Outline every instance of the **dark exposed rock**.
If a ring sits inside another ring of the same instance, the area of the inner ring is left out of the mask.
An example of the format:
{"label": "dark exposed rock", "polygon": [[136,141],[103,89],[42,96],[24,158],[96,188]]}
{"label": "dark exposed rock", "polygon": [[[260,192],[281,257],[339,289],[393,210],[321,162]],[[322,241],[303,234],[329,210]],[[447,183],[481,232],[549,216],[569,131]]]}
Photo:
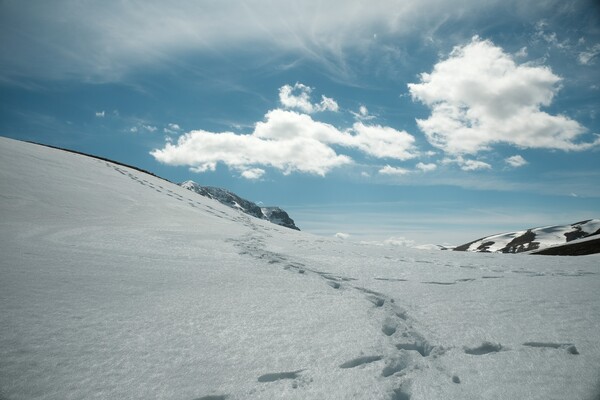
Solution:
{"label": "dark exposed rock", "polygon": [[517,253],[530,250],[534,250],[539,248],[539,242],[535,242],[536,235],[530,228],[526,233],[522,235],[515,238],[504,247],[500,251],[504,253]]}
{"label": "dark exposed rock", "polygon": [[477,250],[481,252],[490,252],[489,249],[489,247],[493,245],[496,242],[491,241],[487,241],[478,246]]}
{"label": "dark exposed rock", "polygon": [[469,247],[473,244],[483,239],[477,239],[477,240],[461,245],[455,247],[451,250],[458,251],[468,251]]}
{"label": "dark exposed rock", "polygon": [[300,230],[295,224],[293,220],[289,216],[287,212],[282,209],[278,207],[262,207],[261,209],[264,217],[271,222],[291,229]]}
{"label": "dark exposed rock", "polygon": [[567,232],[564,234],[567,242],[578,239],[595,235],[600,234],[600,229],[596,230],[595,232],[589,233],[584,232],[581,228],[581,225],[585,224],[591,221],[592,220],[588,220],[584,221],[578,222],[572,225],[574,231],[570,232]]}
{"label": "dark exposed rock", "polygon": [[590,240],[577,243],[566,244],[564,245],[551,247],[533,253],[531,254],[548,255],[575,256],[593,254],[600,253],[600,238],[598,239]]}

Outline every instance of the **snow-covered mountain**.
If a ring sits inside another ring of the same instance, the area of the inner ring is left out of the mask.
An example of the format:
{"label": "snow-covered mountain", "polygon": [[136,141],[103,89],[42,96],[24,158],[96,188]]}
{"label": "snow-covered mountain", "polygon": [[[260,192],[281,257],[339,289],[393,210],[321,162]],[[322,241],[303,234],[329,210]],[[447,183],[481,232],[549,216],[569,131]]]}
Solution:
{"label": "snow-covered mountain", "polygon": [[587,255],[600,253],[600,235],[593,235],[588,237],[563,244],[548,247],[532,252],[532,254],[545,255],[574,256]]}
{"label": "snow-covered mountain", "polygon": [[206,186],[202,186],[193,181],[189,180],[179,184],[180,186],[201,195],[218,201],[223,204],[260,219],[264,219],[281,226],[296,230],[300,230],[286,212],[282,209],[278,207],[263,207],[259,206],[255,203],[240,197],[234,193],[222,188]]}
{"label": "snow-covered mountain", "polygon": [[283,399],[302,400],[325,399],[428,400],[599,399],[600,255],[577,257],[515,257],[502,254],[433,251],[352,243],[292,230],[247,215],[147,173],[108,161],[0,137],[0,398],[4,400],[47,399],[139,399],[194,400]]}
{"label": "snow-covered mountain", "polygon": [[564,245],[569,242],[572,245],[580,242],[580,239],[593,237],[600,234],[600,219],[591,219],[567,225],[538,227],[524,230],[493,235],[489,236],[455,247],[454,251],[516,253],[538,250],[542,250],[549,247]]}

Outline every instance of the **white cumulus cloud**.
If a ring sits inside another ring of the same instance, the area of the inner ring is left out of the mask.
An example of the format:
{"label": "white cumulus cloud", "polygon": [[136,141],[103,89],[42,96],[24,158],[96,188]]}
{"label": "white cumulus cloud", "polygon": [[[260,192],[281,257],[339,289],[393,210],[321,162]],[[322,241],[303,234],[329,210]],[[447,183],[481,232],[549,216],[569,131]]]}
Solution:
{"label": "white cumulus cloud", "polygon": [[339,106],[335,100],[326,96],[322,96],[320,103],[311,103],[311,96],[312,88],[301,83],[297,82],[294,86],[288,85],[282,86],[279,90],[279,98],[282,105],[287,108],[293,109],[297,109],[308,114],[316,112],[329,111],[337,112],[339,110]]}
{"label": "white cumulus cloud", "polygon": [[[455,47],[448,58],[437,63],[431,73],[421,73],[420,82],[408,85],[412,98],[425,104],[432,111],[428,119],[417,119],[417,124],[432,145],[450,154],[474,154],[482,150],[488,150],[494,143],[504,143],[524,148],[542,148],[568,150],[585,150],[600,143],[600,136],[592,143],[584,143],[576,141],[587,130],[577,122],[563,115],[551,115],[540,108],[550,105],[559,88],[560,78],[547,67],[515,63],[514,58],[489,41],[474,37],[468,44]],[[467,168],[478,166],[472,162]]]}
{"label": "white cumulus cloud", "polygon": [[485,162],[477,160],[466,160],[460,164],[461,168],[465,171],[472,171],[486,169],[491,169],[491,165]]}
{"label": "white cumulus cloud", "polygon": [[311,116],[287,110],[276,109],[269,111],[266,115],[266,121],[257,122],[253,135],[260,139],[281,141],[301,137],[317,141],[329,145],[337,145],[350,148],[355,148],[371,156],[379,158],[387,157],[402,160],[415,158],[414,137],[405,131],[399,131],[392,128],[378,125],[365,125],[359,122],[355,123],[351,129],[342,131],[332,125],[316,121]]}
{"label": "white cumulus cloud", "polygon": [[101,111],[95,112],[95,116],[101,118],[105,117],[105,111],[103,110]]}
{"label": "white cumulus cloud", "polygon": [[265,174],[265,170],[264,170],[260,168],[251,168],[241,172],[241,176],[247,179],[251,180],[255,180],[259,179]]}
{"label": "white cumulus cloud", "polygon": [[490,169],[492,168],[490,164],[483,161],[470,159],[466,159],[462,156],[458,156],[454,158],[446,158],[442,160],[442,164],[456,164],[464,171],[472,171]]}
{"label": "white cumulus cloud", "polygon": [[402,168],[397,167],[393,167],[389,165],[384,166],[386,167],[381,168],[378,172],[383,175],[400,176],[405,175],[410,173],[410,170],[409,170]]}
{"label": "white cumulus cloud", "polygon": [[175,144],[167,143],[163,149],[156,149],[150,153],[160,162],[171,165],[189,165],[194,172],[203,172],[215,169],[218,162],[222,162],[232,168],[242,171],[257,165],[272,167],[281,170],[287,174],[296,171],[320,175],[324,175],[333,168],[353,162],[349,157],[336,154],[334,150],[317,140],[306,137],[292,137],[279,140],[265,140],[253,134],[249,135],[239,135],[232,132],[215,133],[202,130],[196,130],[180,136]]}
{"label": "white cumulus cloud", "polygon": [[325,176],[330,170],[354,162],[350,156],[337,153],[333,147],[357,150],[371,157],[404,160],[416,157],[416,150],[414,146],[414,137],[406,132],[379,125],[366,125],[358,121],[348,130],[340,130],[332,125],[317,121],[309,115],[290,110],[276,109],[268,112],[264,120],[256,123],[253,132],[249,134],[238,134],[231,132],[211,132],[203,130],[197,130],[181,135],[175,143],[167,141],[163,149],[155,149],[150,153],[160,162],[171,165],[186,165],[196,172],[204,172],[214,170],[219,162],[241,172],[242,176],[251,179],[258,179],[264,174],[264,170],[258,171],[258,166],[275,168],[287,174],[295,171]]}
{"label": "white cumulus cloud", "polygon": [[393,128],[379,125],[365,125],[361,122],[357,122],[353,125],[352,132],[354,134],[347,138],[347,146],[357,148],[369,155],[379,158],[392,158],[402,160],[406,160],[416,157],[414,144],[415,138],[405,131],[399,131]]}
{"label": "white cumulus cloud", "polygon": [[505,159],[505,162],[511,166],[517,168],[525,165],[529,163],[520,155],[515,155]]}
{"label": "white cumulus cloud", "polygon": [[332,98],[327,97],[323,95],[321,97],[321,102],[317,105],[315,106],[318,111],[323,111],[330,110],[328,111],[338,112],[339,110],[339,106],[336,101]]}
{"label": "white cumulus cloud", "polygon": [[178,124],[174,123],[170,123],[165,127],[163,128],[163,132],[169,134],[175,134],[181,131],[181,127]]}
{"label": "white cumulus cloud", "polygon": [[437,165],[434,163],[425,163],[419,162],[416,166],[416,168],[424,172],[429,172],[434,170],[437,169]]}

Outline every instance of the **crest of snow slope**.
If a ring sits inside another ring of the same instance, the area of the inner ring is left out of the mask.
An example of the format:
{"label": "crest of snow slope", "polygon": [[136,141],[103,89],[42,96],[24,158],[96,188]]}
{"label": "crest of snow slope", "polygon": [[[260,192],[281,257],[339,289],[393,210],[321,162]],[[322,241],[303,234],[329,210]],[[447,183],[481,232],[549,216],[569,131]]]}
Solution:
{"label": "crest of snow slope", "polygon": [[600,219],[592,219],[567,225],[538,227],[526,230],[493,235],[456,247],[455,250],[459,251],[515,253],[540,249],[572,242],[578,239],[594,236],[600,232]]}
{"label": "crest of snow slope", "polygon": [[353,244],[286,229],[252,217],[147,174],[98,159],[0,138],[0,397],[8,399],[277,399],[584,399],[597,397],[600,357],[597,330],[600,320],[600,257],[563,258],[444,252]]}
{"label": "crest of snow slope", "polygon": [[253,202],[242,198],[231,192],[225,189],[221,188],[206,186],[202,186],[193,181],[189,180],[180,184],[180,186],[201,195],[218,201],[223,204],[260,219],[265,219],[275,224],[296,230],[300,230],[285,211],[278,207],[260,207]]}

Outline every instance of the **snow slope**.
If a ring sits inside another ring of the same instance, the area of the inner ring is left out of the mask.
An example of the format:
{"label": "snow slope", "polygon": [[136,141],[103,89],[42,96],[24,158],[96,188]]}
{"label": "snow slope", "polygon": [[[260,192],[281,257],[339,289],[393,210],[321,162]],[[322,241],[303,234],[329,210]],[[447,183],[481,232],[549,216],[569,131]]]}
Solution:
{"label": "snow slope", "polygon": [[0,137],[0,399],[398,399],[597,399],[599,391],[600,259],[597,255],[568,258],[430,251],[356,244],[312,236],[257,219],[147,174],[104,161]]}
{"label": "snow slope", "polygon": [[579,239],[593,237],[599,238],[600,230],[600,219],[592,219],[568,225],[539,227],[521,231],[511,232],[488,236],[477,240],[454,248],[455,251],[488,252],[513,253],[517,253],[535,250],[539,250],[553,246],[574,242]]}

